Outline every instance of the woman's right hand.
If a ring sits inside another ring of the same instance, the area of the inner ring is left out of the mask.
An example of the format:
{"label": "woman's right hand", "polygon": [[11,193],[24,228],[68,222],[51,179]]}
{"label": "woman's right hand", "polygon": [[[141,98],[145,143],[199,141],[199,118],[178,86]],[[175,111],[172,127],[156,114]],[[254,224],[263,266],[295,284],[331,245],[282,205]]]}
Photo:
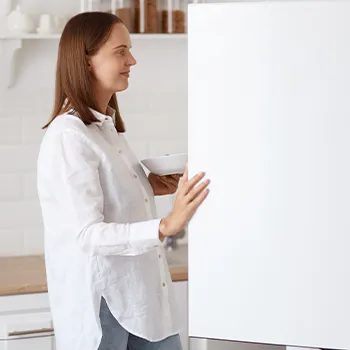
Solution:
{"label": "woman's right hand", "polygon": [[203,178],[205,174],[200,172],[188,181],[188,167],[187,165],[185,171],[181,180],[179,188],[176,195],[173,211],[166,217],[161,220],[159,230],[159,237],[162,241],[165,237],[174,235],[184,229],[198,208],[203,203],[209,192],[208,187],[210,180],[203,181],[199,183]]}

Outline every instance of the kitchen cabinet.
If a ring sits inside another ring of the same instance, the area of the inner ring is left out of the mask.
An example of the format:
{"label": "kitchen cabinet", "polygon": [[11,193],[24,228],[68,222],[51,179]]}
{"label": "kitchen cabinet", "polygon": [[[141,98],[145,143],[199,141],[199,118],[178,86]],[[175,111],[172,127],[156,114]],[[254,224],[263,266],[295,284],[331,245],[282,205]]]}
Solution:
{"label": "kitchen cabinet", "polygon": [[[326,0],[285,1],[246,1],[227,3],[189,4],[188,47],[189,177],[203,170],[211,181],[209,195],[189,224],[189,336],[193,337],[317,348],[350,349],[348,322],[350,311],[350,234],[349,206],[350,190],[349,134],[350,50],[349,40],[350,24],[350,1]],[[208,51],[208,43],[214,43],[215,49]]]}
{"label": "kitchen cabinet", "polygon": [[47,292],[40,294],[31,294],[11,296],[6,296],[0,297],[0,350],[55,350],[53,326],[49,306]]}
{"label": "kitchen cabinet", "polygon": [[14,339],[6,341],[0,341],[0,350],[53,350],[55,349],[54,344],[54,338],[53,336],[45,337],[37,337],[33,336],[33,337],[18,339]]}

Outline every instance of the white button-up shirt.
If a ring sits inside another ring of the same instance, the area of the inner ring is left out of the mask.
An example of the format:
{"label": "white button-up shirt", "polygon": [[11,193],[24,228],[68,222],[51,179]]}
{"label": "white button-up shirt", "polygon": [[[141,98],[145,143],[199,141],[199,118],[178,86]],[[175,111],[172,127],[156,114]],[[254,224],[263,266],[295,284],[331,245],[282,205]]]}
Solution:
{"label": "white button-up shirt", "polygon": [[156,216],[154,195],[146,175],[123,135],[115,131],[113,110],[109,110],[111,117],[93,111],[99,121],[87,126],[76,116],[68,114],[59,115],[49,126],[41,144],[37,167],[37,183],[45,233],[45,256],[50,303],[55,331],[57,350],[97,350],[102,336],[99,317],[101,295],[105,298],[113,315],[124,328],[133,334],[152,341],[159,341],[180,331],[179,317],[170,274],[162,245],[158,238],[160,220]]}

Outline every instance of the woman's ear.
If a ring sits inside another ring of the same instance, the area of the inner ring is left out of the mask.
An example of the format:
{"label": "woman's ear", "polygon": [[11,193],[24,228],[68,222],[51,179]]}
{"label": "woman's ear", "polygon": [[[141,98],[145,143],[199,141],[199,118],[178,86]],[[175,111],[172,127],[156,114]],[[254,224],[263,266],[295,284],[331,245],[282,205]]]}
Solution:
{"label": "woman's ear", "polygon": [[86,60],[87,62],[88,70],[91,71],[92,70],[91,63],[91,59],[87,56]]}

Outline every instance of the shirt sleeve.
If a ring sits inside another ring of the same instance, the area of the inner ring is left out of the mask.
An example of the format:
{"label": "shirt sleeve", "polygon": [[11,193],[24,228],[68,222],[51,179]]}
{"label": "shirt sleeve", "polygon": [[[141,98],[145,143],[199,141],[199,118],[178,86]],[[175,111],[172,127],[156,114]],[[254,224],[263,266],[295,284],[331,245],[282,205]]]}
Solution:
{"label": "shirt sleeve", "polygon": [[72,230],[76,236],[77,241],[82,250],[93,255],[138,255],[160,244],[159,231],[160,219],[155,219],[134,223],[104,223],[103,207],[104,203],[103,193],[100,182],[98,168],[101,160],[84,135],[72,130],[64,130],[59,136],[56,149],[57,169],[59,175],[56,180],[55,188],[59,189],[56,194],[57,200],[61,203],[71,220]]}

